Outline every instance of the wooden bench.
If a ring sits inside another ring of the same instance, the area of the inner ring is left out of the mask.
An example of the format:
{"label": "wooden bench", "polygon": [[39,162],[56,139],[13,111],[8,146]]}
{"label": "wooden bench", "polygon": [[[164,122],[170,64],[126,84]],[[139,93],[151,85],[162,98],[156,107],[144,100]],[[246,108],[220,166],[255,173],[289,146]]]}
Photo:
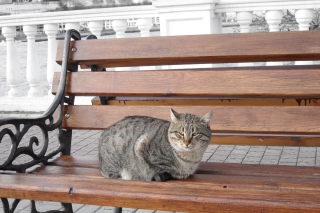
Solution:
{"label": "wooden bench", "polygon": [[[320,111],[318,99],[320,95],[320,70],[318,65],[306,66],[262,66],[214,68],[194,68],[181,67],[175,70],[167,70],[168,65],[208,64],[223,63],[320,60],[320,31],[239,34],[205,35],[119,39],[91,40],[81,40],[77,31],[67,31],[65,42],[58,45],[57,62],[62,64],[62,73],[55,73],[53,87],[56,98],[51,108],[40,117],[33,119],[1,119],[0,140],[8,137],[12,146],[9,157],[0,165],[0,192],[5,212],[12,212],[20,199],[62,202],[65,212],[72,212],[72,203],[190,212],[320,212],[320,167],[234,164],[207,162],[202,162],[195,174],[185,180],[172,180],[165,182],[124,181],[103,178],[99,173],[97,157],[84,157],[70,155],[72,140],[72,130],[78,129],[101,130],[126,116],[133,115],[146,115],[169,120],[169,107],[179,112],[187,112],[201,115],[209,110],[213,110],[212,129],[212,144],[279,146],[320,146]],[[25,147],[17,148],[21,139],[32,126],[40,127],[44,134],[43,152],[34,153],[32,146],[38,143],[36,138],[32,137]],[[145,66],[158,66],[163,65],[162,70],[144,71],[98,71],[108,67]],[[59,147],[54,150],[47,150],[47,134],[55,129],[59,132]],[[74,105],[75,96],[99,96],[92,101],[93,105]],[[31,156],[33,160],[17,165],[12,162],[22,154]],[[94,70],[76,72],[79,65]],[[6,198],[13,198],[17,199],[10,208]],[[52,162],[49,160],[59,153],[63,155]],[[44,165],[35,169],[29,168],[40,163]],[[70,36],[76,40],[70,42]],[[35,209],[34,201],[31,208]]]}

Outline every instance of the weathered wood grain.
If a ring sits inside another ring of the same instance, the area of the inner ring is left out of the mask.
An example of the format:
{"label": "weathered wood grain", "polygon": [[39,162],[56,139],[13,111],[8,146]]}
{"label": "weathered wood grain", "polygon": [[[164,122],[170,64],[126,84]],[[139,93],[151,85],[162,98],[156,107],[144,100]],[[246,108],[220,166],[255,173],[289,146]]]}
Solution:
{"label": "weathered wood grain", "polygon": [[[80,41],[73,42],[72,47],[76,47],[77,51],[71,53],[70,62],[88,65],[97,65],[100,67],[114,67],[160,65],[185,64],[208,63],[252,62],[275,61],[317,60],[320,58],[320,49],[319,32],[315,31],[310,31],[306,32],[280,32],[252,34],[218,34],[206,35],[174,36],[139,38],[111,39]],[[62,57],[63,43],[59,41],[56,60],[61,64]]]}
{"label": "weathered wood grain", "polygon": [[[92,96],[147,96],[152,97],[156,96],[161,97],[189,97],[216,98],[283,98],[294,98],[298,99],[319,98],[320,90],[319,84],[320,80],[320,70],[318,66],[289,66],[278,68],[272,67],[230,68],[225,68],[206,70],[200,70],[148,71],[126,72],[81,72],[68,74],[66,89],[67,94]],[[59,80],[59,74],[57,73],[54,78],[53,87],[53,92],[57,92],[57,87]]]}
{"label": "weathered wood grain", "polygon": [[[175,106],[172,108],[181,113],[190,113],[198,115],[203,115],[212,109],[213,115],[211,123],[211,128],[213,132],[240,133],[281,133],[286,134],[290,133],[295,134],[319,134],[320,130],[319,120],[320,121],[319,107],[309,106],[287,106],[283,107],[275,106],[258,107],[252,106],[194,106],[190,107],[186,106]],[[65,106],[64,110],[64,114],[68,114],[68,118],[63,118],[63,127],[69,129],[104,129],[121,119],[127,116],[138,115],[149,116],[169,120],[170,118],[170,106],[109,106],[96,105],[92,106]]]}
{"label": "weathered wood grain", "polygon": [[[212,99],[194,98],[162,97],[128,97],[118,96],[116,97],[110,97],[106,102],[107,105],[162,105],[166,106],[185,105],[191,106],[195,105],[202,106],[209,106],[207,105],[214,106],[320,106],[320,101],[317,99],[263,99],[259,98],[251,99]],[[98,96],[96,96],[90,101],[94,105],[101,105],[100,100]]]}
{"label": "weathered wood grain", "polygon": [[32,172],[38,174],[0,174],[0,196],[13,197],[24,199],[80,203],[95,205],[119,206],[137,208],[154,209],[172,211],[205,212],[298,212],[317,212],[320,207],[320,203],[317,196],[320,192],[320,169],[315,167],[304,167],[236,164],[212,163],[201,163],[197,172],[186,180],[173,180],[162,183],[157,182],[129,181],[106,179],[101,176],[98,169],[98,157],[85,157],[63,156],[52,164]]}
{"label": "weathered wood grain", "polygon": [[[214,177],[218,175],[228,175],[237,177],[238,176],[266,176],[273,177],[311,179],[316,179],[320,178],[320,167],[300,166],[269,165],[249,164],[222,163],[213,162],[201,162],[198,169],[197,168],[196,174],[210,174]],[[70,168],[70,171],[73,171],[73,168],[77,168],[98,169],[99,162],[97,157],[89,156],[61,156],[60,158],[53,162],[53,167],[57,166],[59,168]],[[46,168],[42,171],[48,171]],[[80,170],[74,170],[77,172],[81,171]]]}

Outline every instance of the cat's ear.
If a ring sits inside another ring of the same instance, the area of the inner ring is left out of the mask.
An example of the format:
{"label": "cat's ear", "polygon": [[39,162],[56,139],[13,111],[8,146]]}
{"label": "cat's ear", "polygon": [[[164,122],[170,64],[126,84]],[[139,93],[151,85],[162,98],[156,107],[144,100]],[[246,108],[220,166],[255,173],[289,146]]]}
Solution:
{"label": "cat's ear", "polygon": [[201,121],[205,121],[204,122],[209,124],[211,120],[213,113],[213,111],[209,111],[208,113],[204,115],[201,119]]}
{"label": "cat's ear", "polygon": [[172,122],[177,122],[179,120],[180,116],[180,114],[175,111],[171,108],[170,111],[171,118]]}

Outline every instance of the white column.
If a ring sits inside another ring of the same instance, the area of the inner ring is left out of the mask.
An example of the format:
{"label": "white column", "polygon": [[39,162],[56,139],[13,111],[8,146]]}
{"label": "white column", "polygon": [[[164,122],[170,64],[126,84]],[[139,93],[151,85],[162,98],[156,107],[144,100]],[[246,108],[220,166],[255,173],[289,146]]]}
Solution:
{"label": "white column", "polygon": [[21,75],[18,57],[17,58],[18,55],[15,48],[14,38],[16,34],[16,29],[15,25],[10,27],[3,27],[2,29],[2,33],[6,39],[7,48],[6,69],[6,78],[8,83],[10,87],[8,94],[9,97],[17,97],[22,95],[21,92],[20,88],[21,80],[22,80]]}
{"label": "white column", "polygon": [[101,32],[103,28],[103,21],[92,21],[88,22],[88,27],[92,34],[96,36],[99,39],[101,36]]}
{"label": "white column", "polygon": [[[117,20],[113,20],[112,23],[112,27],[115,31],[116,33],[116,37],[119,38],[124,38],[125,36],[125,31],[127,28],[127,19],[119,19]],[[115,70],[118,71],[127,71],[133,69],[130,67],[116,67]]]}
{"label": "white column", "polygon": [[265,15],[265,17],[266,21],[269,26],[269,31],[272,32],[276,32],[280,30],[279,27],[280,24],[282,20],[283,16],[283,12],[280,10],[277,10],[273,11],[267,11]]}
{"label": "white column", "polygon": [[[281,26],[279,26],[282,20],[283,16],[283,12],[280,10],[277,10],[273,11],[267,11],[265,15],[265,17],[266,21],[269,26],[269,31],[272,32],[278,32],[280,27]],[[283,65],[283,62],[267,62],[266,65],[269,66]]]}
{"label": "white column", "polygon": [[150,35],[150,30],[152,26],[153,22],[152,24],[152,18],[139,18],[136,23],[138,28],[140,31],[141,37],[149,37]]}
{"label": "white column", "polygon": [[125,34],[125,30],[127,29],[127,20],[125,19],[119,19],[117,20],[113,20],[112,22],[112,26],[116,33],[116,37],[119,38],[124,38]]}
{"label": "white column", "polygon": [[80,23],[78,22],[69,22],[71,23],[67,23],[66,22],[65,27],[66,30],[73,29],[79,31],[80,29]]}
{"label": "white column", "polygon": [[251,11],[249,12],[237,12],[236,15],[237,22],[239,23],[240,27],[240,32],[243,33],[249,33],[250,28],[250,24],[252,23],[253,16],[253,12]]}
{"label": "white column", "polygon": [[[152,5],[157,8],[160,18],[160,32],[161,36],[189,35],[202,34],[217,34],[222,32],[222,27],[220,14],[215,13],[214,9],[216,5],[219,0],[189,0],[185,1],[179,0],[158,0],[152,2]],[[162,66],[163,69],[172,68],[172,69],[181,68],[201,67],[206,68],[215,66],[211,64],[204,64],[198,65],[176,65]]]}
{"label": "white column", "polygon": [[47,65],[47,80],[50,86],[50,88],[48,92],[48,96],[52,96],[51,90],[52,86],[54,72],[60,71],[60,67],[56,62],[56,55],[57,47],[56,36],[58,29],[58,24],[45,24],[44,26],[44,30],[47,35],[48,39],[48,46]]}
{"label": "white column", "polygon": [[[152,23],[152,18],[141,18],[137,20],[136,24],[138,28],[140,31],[141,37],[149,37],[150,35],[150,30],[152,26],[153,22]],[[142,66],[141,65],[140,70],[154,70],[155,68],[155,66]]]}
{"label": "white column", "polygon": [[40,87],[41,81],[41,73],[38,61],[35,41],[35,37],[37,33],[37,25],[25,25],[27,26],[23,26],[23,31],[24,33],[27,37],[27,73],[27,80],[29,84],[30,88],[28,92],[28,96],[31,97],[36,97],[44,95]]}
{"label": "white column", "polygon": [[295,15],[296,21],[297,21],[299,25],[299,29],[300,31],[309,30],[310,22],[312,21],[313,17],[313,10],[311,9],[299,9],[301,10],[296,10]]}
{"label": "white column", "polygon": [[[239,23],[240,27],[240,33],[249,33],[250,29],[250,25],[252,22],[253,16],[253,12],[251,11],[249,12],[237,12],[236,15],[237,22]],[[254,66],[254,63],[248,62],[244,63],[238,63],[238,66]]]}
{"label": "white column", "polygon": [[[296,21],[298,22],[299,26],[299,31],[304,31],[309,30],[309,23],[312,21],[313,17],[313,10],[311,9],[299,9],[301,10],[296,10],[295,15]],[[297,61],[296,60],[295,65],[308,65],[313,64],[313,61]]]}
{"label": "white column", "polygon": [[221,20],[219,14],[215,14],[214,11],[215,6],[218,0],[194,0],[182,1],[164,0],[159,1],[153,1],[153,6],[157,7],[160,17],[160,28],[161,36],[180,35],[206,34],[221,33],[221,23],[217,24],[217,21]]}

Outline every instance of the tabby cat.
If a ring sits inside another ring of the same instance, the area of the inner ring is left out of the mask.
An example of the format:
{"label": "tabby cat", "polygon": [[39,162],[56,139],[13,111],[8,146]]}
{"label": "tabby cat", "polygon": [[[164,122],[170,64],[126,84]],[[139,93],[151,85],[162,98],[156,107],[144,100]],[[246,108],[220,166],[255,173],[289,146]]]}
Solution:
{"label": "tabby cat", "polygon": [[135,116],[127,117],[108,127],[101,135],[99,141],[99,152],[100,170],[103,176],[107,178],[119,178],[127,180],[146,180],[165,181],[172,178],[177,179],[184,179],[195,172],[201,159],[203,154],[210,142],[211,132],[209,124],[212,116],[212,110],[202,117],[190,114],[180,114],[171,109],[171,122],[155,118],[143,116]]}

